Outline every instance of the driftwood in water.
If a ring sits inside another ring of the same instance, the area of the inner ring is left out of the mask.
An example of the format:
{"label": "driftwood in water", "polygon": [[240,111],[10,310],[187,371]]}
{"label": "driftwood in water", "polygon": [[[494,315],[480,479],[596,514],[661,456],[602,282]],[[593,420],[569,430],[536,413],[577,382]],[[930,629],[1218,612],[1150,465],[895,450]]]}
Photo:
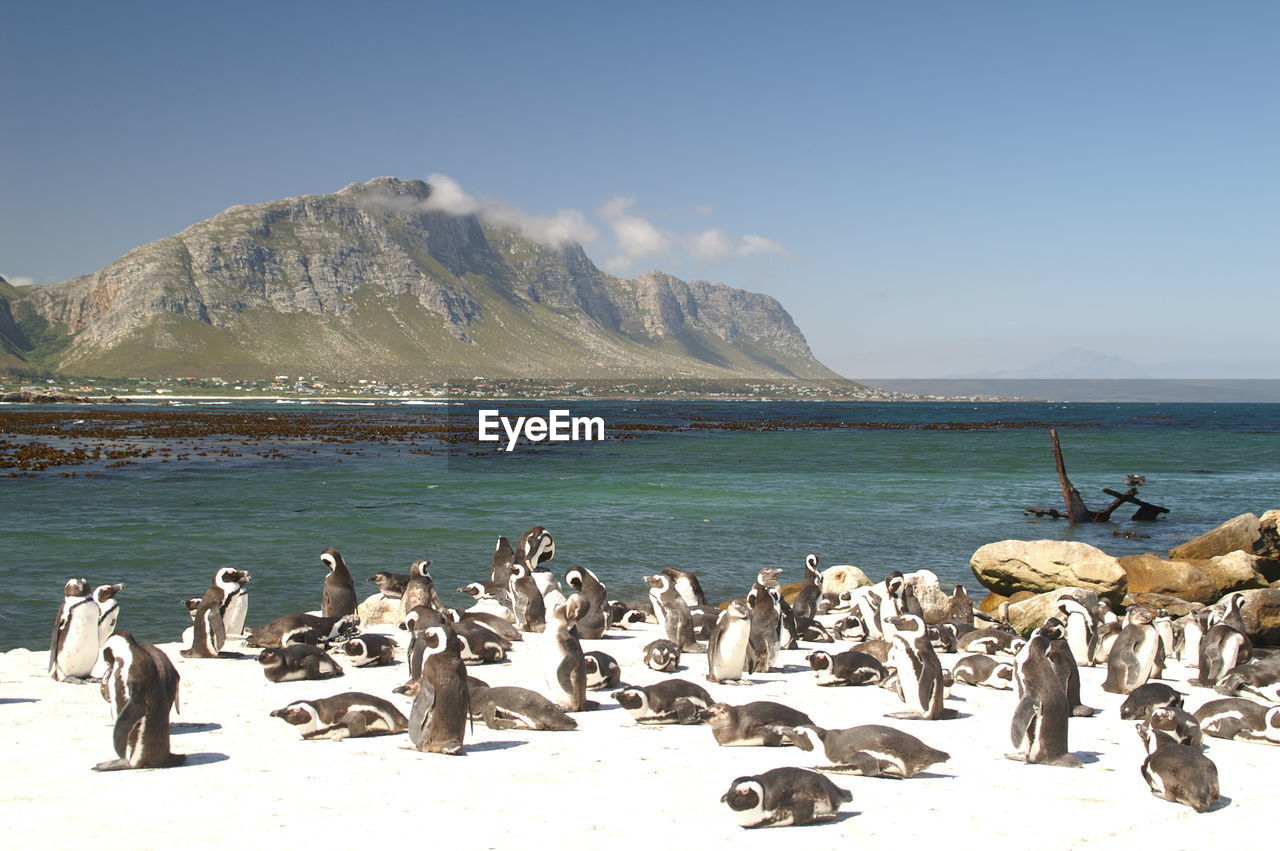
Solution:
{"label": "driftwood in water", "polygon": [[1112,503],[1100,511],[1090,510],[1085,504],[1078,491],[1068,478],[1056,428],[1051,430],[1050,434],[1058,474],[1066,508],[1065,514],[1055,509],[1025,508],[1024,512],[1039,517],[1065,518],[1075,523],[1098,522],[1108,522],[1112,513],[1126,502],[1137,505],[1138,509],[1133,516],[1133,520],[1156,520],[1161,514],[1168,513],[1169,509],[1149,503],[1136,498],[1137,488],[1133,487],[1123,493],[1106,488],[1101,490],[1114,498]]}

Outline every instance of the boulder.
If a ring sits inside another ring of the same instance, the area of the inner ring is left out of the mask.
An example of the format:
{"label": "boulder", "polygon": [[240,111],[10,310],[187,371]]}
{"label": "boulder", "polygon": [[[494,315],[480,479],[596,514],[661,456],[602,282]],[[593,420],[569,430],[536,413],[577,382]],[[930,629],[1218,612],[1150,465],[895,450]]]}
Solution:
{"label": "boulder", "polygon": [[1259,537],[1254,543],[1252,553],[1269,560],[1280,561],[1280,531],[1277,527],[1280,522],[1280,510],[1268,510],[1259,519]]}
{"label": "boulder", "polygon": [[1227,554],[1209,559],[1192,562],[1214,585],[1218,593],[1215,598],[1233,591],[1267,587],[1269,583],[1259,568],[1264,560],[1255,555],[1238,550]]}
{"label": "boulder", "polygon": [[379,592],[372,595],[364,600],[357,608],[357,614],[362,628],[374,626],[397,626],[403,621],[403,612],[402,603],[399,598],[389,598]]}
{"label": "boulder", "polygon": [[1057,601],[1064,597],[1072,597],[1091,609],[1100,604],[1097,593],[1076,587],[1068,587],[1030,596],[1010,605],[1009,612],[1009,624],[1022,635],[1026,636],[1050,617],[1059,615],[1056,609]]}
{"label": "boulder", "polygon": [[976,610],[985,614],[992,614],[996,612],[1002,603],[1009,601],[1009,598],[995,592],[989,592],[977,605]]}
{"label": "boulder", "polygon": [[938,578],[931,570],[923,569],[904,575],[904,581],[912,587],[914,595],[921,606],[926,623],[931,624],[942,623],[946,618],[951,598],[942,591]]}
{"label": "boulder", "polygon": [[1118,560],[1095,547],[1084,543],[1052,540],[1006,540],[981,546],[971,558],[971,568],[976,578],[988,589],[1007,596],[1023,590],[1039,593],[1070,587],[1086,589],[1118,603],[1127,591],[1127,577]]}
{"label": "boulder", "polygon": [[863,571],[853,565],[835,565],[823,571],[823,579],[822,594],[837,594],[873,584],[867,577]]}
{"label": "boulder", "polygon": [[1190,602],[1211,603],[1219,597],[1217,585],[1193,564],[1182,560],[1167,560],[1153,553],[1120,557],[1118,561],[1126,573],[1129,593],[1136,594],[1150,593],[1174,596]]}
{"label": "boulder", "polygon": [[[1280,645],[1280,589],[1264,589],[1248,590],[1240,592],[1244,597],[1241,612],[1246,628],[1246,633],[1255,645],[1269,646]],[[1225,601],[1220,601],[1212,607],[1219,612],[1225,612]]]}
{"label": "boulder", "polygon": [[1149,593],[1128,593],[1123,600],[1124,607],[1143,606],[1154,612],[1163,608],[1173,617],[1180,617],[1205,608],[1204,603],[1190,602],[1173,595]]}
{"label": "boulder", "polygon": [[1225,522],[1217,527],[1170,550],[1168,554],[1170,559],[1208,559],[1238,550],[1252,553],[1254,545],[1260,537],[1260,519],[1252,513],[1237,516]]}
{"label": "boulder", "polygon": [[[805,583],[800,582],[780,586],[779,591],[784,601],[789,605],[793,605],[795,600],[799,593],[804,587]],[[723,610],[727,606],[727,602],[723,605],[718,607]]]}

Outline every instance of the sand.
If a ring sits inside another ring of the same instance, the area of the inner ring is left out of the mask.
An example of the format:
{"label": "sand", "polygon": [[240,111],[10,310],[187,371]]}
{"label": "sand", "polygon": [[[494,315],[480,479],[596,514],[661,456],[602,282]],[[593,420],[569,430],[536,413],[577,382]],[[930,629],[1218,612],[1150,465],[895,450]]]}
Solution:
{"label": "sand", "polygon": [[[112,715],[97,686],[53,682],[45,673],[46,651],[16,650],[0,655],[0,701],[5,769],[0,784],[8,847],[262,846],[280,838],[368,847],[432,847],[445,840],[463,848],[758,848],[785,838],[830,847],[845,841],[876,843],[871,847],[1115,847],[1202,848],[1229,839],[1234,849],[1272,845],[1280,748],[1208,738],[1207,754],[1218,766],[1224,800],[1206,815],[1152,796],[1138,770],[1145,756],[1132,722],[1118,719],[1119,697],[1101,692],[1103,669],[1082,670],[1084,702],[1102,710],[1097,717],[1071,720],[1071,750],[1088,763],[1080,769],[1028,765],[1006,760],[1014,693],[957,685],[946,703],[963,717],[934,722],[887,720],[882,715],[902,708],[895,694],[876,687],[820,688],[803,658],[810,650],[783,651],[778,670],[742,686],[705,683],[705,656],[685,655],[683,670],[668,676],[643,667],[642,647],[657,636],[656,627],[643,625],[583,645],[617,657],[626,682],[645,685],[671,675],[705,684],[714,698],[735,704],[774,699],[806,712],[821,726],[833,728],[872,722],[892,724],[951,754],[951,760],[907,781],[834,775],[854,795],[839,821],[810,827],[743,831],[720,798],[735,778],[783,765],[814,766],[822,757],[793,748],[720,748],[706,726],[640,726],[603,691],[589,693],[603,708],[575,715],[581,729],[571,732],[492,731],[478,723],[468,733],[465,757],[449,757],[410,750],[407,736],[307,741],[269,712],[296,699],[360,690],[390,698],[408,712],[410,700],[390,693],[408,677],[406,665],[348,670],[342,679],[270,684],[253,658],[182,659],[177,644],[162,645],[182,673],[181,712],[173,717],[172,750],[189,755],[186,767],[97,774],[90,766],[111,758]],[[536,636],[530,636],[507,663],[471,667],[468,672],[495,685],[522,685],[544,691]],[[1168,675],[1187,693],[1190,710],[1219,695],[1186,684],[1186,670],[1173,662]]]}

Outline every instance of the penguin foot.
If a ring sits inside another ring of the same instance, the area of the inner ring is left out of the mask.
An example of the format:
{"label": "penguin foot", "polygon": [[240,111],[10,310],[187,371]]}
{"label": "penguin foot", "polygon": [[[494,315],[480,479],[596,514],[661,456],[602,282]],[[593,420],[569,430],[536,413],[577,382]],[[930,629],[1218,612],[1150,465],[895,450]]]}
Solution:
{"label": "penguin foot", "polygon": [[127,770],[132,768],[125,759],[117,759],[99,763],[92,767],[92,770],[103,772],[108,771]]}
{"label": "penguin foot", "polygon": [[1075,717],[1092,717],[1097,712],[1097,708],[1090,707],[1083,705],[1078,705],[1072,709],[1072,715]]}

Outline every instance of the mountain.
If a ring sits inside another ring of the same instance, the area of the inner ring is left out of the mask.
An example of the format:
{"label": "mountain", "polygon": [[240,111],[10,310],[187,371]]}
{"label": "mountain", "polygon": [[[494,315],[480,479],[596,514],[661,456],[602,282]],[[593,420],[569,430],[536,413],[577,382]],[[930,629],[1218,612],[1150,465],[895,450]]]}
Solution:
{"label": "mountain", "polygon": [[533,241],[512,227],[429,209],[430,185],[421,181],[380,178],[327,195],[314,195],[230,208],[171,237],[143,245],[93,274],[51,286],[0,289],[0,355],[70,374],[110,376],[216,376],[252,378],[286,373],[340,379],[446,380],[476,376],[565,378],[626,377],[839,377],[816,360],[789,314],[771,297],[703,281],[686,282],[657,271],[627,280],[600,271],[576,243],[554,247]]}

